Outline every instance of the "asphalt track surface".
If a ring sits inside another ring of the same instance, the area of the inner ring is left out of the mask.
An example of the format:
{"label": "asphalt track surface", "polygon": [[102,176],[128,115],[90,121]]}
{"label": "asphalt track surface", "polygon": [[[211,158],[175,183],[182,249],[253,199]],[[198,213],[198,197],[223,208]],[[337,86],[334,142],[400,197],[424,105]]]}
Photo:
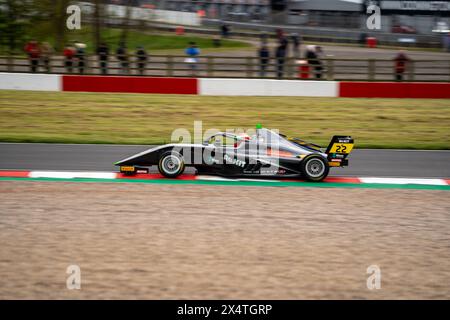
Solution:
{"label": "asphalt track surface", "polygon": [[[152,146],[134,145],[102,145],[70,144],[44,144],[0,143],[0,169],[47,170],[111,171],[118,170],[112,163],[147,149]],[[349,158],[350,164],[347,168],[332,168],[330,176],[384,177],[403,177],[450,178],[450,150],[425,151],[403,150],[384,150],[362,149],[353,151]]]}

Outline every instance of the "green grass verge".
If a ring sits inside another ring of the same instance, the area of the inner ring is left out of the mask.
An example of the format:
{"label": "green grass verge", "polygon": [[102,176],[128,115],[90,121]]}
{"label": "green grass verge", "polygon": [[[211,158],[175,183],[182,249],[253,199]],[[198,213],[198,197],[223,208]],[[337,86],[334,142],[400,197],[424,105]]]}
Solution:
{"label": "green grass verge", "polygon": [[186,128],[192,132],[194,120],[203,120],[203,129],[214,128],[222,130],[229,128],[254,128],[255,123],[262,123],[265,127],[278,129],[283,133],[303,138],[326,146],[333,134],[348,134],[354,136],[357,148],[450,149],[450,101],[433,99],[358,99],[334,98],[266,97],[240,97],[134,94],[118,94],[0,91],[0,141],[7,142],[109,143],[116,144],[156,144],[170,142],[172,131],[177,128]]}
{"label": "green grass verge", "polygon": [[[156,50],[162,50],[185,49],[191,41],[196,43],[200,49],[214,48],[212,36],[184,35],[153,33],[147,33],[129,30],[127,45],[130,50],[134,50],[138,46],[144,46],[150,53]],[[76,30],[72,33],[68,34],[70,40],[79,41],[86,43],[88,48],[92,51],[94,46],[92,32],[88,27],[80,30]],[[118,29],[107,29],[102,32],[102,40],[108,44],[112,49],[116,49],[119,43],[122,30]],[[222,48],[245,48],[251,46],[247,43],[234,40],[222,40],[221,45]],[[182,50],[179,54],[183,54]]]}
{"label": "green grass verge", "polygon": [[[128,49],[132,52],[139,46],[145,47],[150,54],[156,51],[160,54],[166,52],[176,54],[178,49],[178,54],[183,55],[184,49],[188,46],[189,42],[195,42],[201,50],[207,49],[206,52],[247,48],[251,48],[250,44],[242,41],[223,39],[221,41],[221,47],[215,47],[213,43],[213,36],[203,35],[189,35],[191,34],[180,35],[157,32],[153,32],[150,30],[145,32],[132,30],[128,31],[127,42]],[[67,31],[66,38],[66,42],[71,43],[78,41],[87,44],[86,52],[90,54],[95,52],[93,30],[87,26],[79,30],[73,30]],[[121,38],[122,30],[114,28],[102,29],[101,36],[102,41],[108,44],[112,54],[115,53]],[[41,42],[47,41],[55,48],[55,40],[52,32],[45,32],[46,27],[41,25],[34,34],[32,32],[28,37],[34,38]],[[0,47],[0,53],[4,54],[7,52],[5,47]],[[24,54],[21,50],[19,53]]]}
{"label": "green grass verge", "polygon": [[0,181],[35,181],[58,182],[73,182],[96,183],[133,183],[156,184],[168,184],[189,185],[193,184],[200,185],[214,185],[235,186],[258,187],[299,187],[322,188],[348,188],[383,189],[405,189],[428,190],[450,190],[450,186],[446,185],[433,185],[411,184],[374,184],[340,183],[318,182],[275,182],[253,181],[225,181],[217,180],[217,181],[169,179],[107,179],[85,178],[73,178],[69,179],[63,178],[26,178],[4,177],[0,177]]}

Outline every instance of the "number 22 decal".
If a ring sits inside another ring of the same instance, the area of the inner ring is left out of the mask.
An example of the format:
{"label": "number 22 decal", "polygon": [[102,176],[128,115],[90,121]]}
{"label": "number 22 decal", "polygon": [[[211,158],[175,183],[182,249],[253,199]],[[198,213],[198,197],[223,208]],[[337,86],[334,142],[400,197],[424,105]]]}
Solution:
{"label": "number 22 decal", "polygon": [[345,152],[347,148],[347,146],[345,145],[337,145],[336,148],[336,153],[345,153]]}

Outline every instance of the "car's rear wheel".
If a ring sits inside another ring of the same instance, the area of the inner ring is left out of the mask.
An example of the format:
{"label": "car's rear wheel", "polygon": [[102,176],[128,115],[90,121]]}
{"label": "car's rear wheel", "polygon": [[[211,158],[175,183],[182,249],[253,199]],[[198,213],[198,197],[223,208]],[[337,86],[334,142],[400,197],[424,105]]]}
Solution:
{"label": "car's rear wheel", "polygon": [[326,178],[329,172],[329,168],[328,161],[323,157],[319,155],[313,154],[304,158],[301,164],[301,171],[304,178],[310,181],[321,181]]}
{"label": "car's rear wheel", "polygon": [[173,151],[168,151],[163,153],[160,157],[158,168],[160,173],[166,177],[170,178],[174,178],[178,176],[184,172],[185,166],[183,157],[180,153]]}

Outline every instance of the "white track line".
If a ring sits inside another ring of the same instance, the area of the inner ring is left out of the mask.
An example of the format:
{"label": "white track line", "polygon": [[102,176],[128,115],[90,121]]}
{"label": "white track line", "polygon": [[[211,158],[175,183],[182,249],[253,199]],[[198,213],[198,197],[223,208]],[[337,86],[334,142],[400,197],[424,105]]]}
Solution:
{"label": "white track line", "polygon": [[29,177],[32,178],[60,178],[64,179],[79,178],[86,178],[109,179],[116,179],[116,173],[112,172],[93,172],[71,171],[54,172],[52,171],[31,171]]}
{"label": "white track line", "polygon": [[[80,178],[103,179],[117,179],[119,175],[115,172],[87,171],[29,171],[28,177],[33,178],[54,178],[67,179]],[[361,183],[372,184],[395,184],[400,185],[405,184],[428,185],[434,185],[445,186],[450,184],[448,180],[444,179],[430,178],[400,178],[378,177],[357,177]],[[194,180],[217,181],[247,181],[266,182],[271,183],[280,181],[279,179],[249,178],[243,178],[235,179],[218,176],[202,175],[197,175]]]}
{"label": "white track line", "polygon": [[362,177],[358,179],[360,179],[362,183],[371,183],[380,184],[384,183],[389,184],[410,184],[433,185],[447,185],[446,181],[442,179],[433,179],[411,178],[384,178],[372,177],[368,177],[364,178]]}
{"label": "white track line", "polygon": [[238,179],[229,178],[218,176],[198,175],[200,176],[196,176],[196,180],[216,181],[246,181],[253,182],[251,181],[258,182],[280,182],[280,180],[265,179],[253,178],[255,179],[249,178],[236,178]]}
{"label": "white track line", "polygon": [[197,177],[196,175],[196,180],[216,181],[237,181],[237,179],[234,179],[217,176],[199,175]]}

